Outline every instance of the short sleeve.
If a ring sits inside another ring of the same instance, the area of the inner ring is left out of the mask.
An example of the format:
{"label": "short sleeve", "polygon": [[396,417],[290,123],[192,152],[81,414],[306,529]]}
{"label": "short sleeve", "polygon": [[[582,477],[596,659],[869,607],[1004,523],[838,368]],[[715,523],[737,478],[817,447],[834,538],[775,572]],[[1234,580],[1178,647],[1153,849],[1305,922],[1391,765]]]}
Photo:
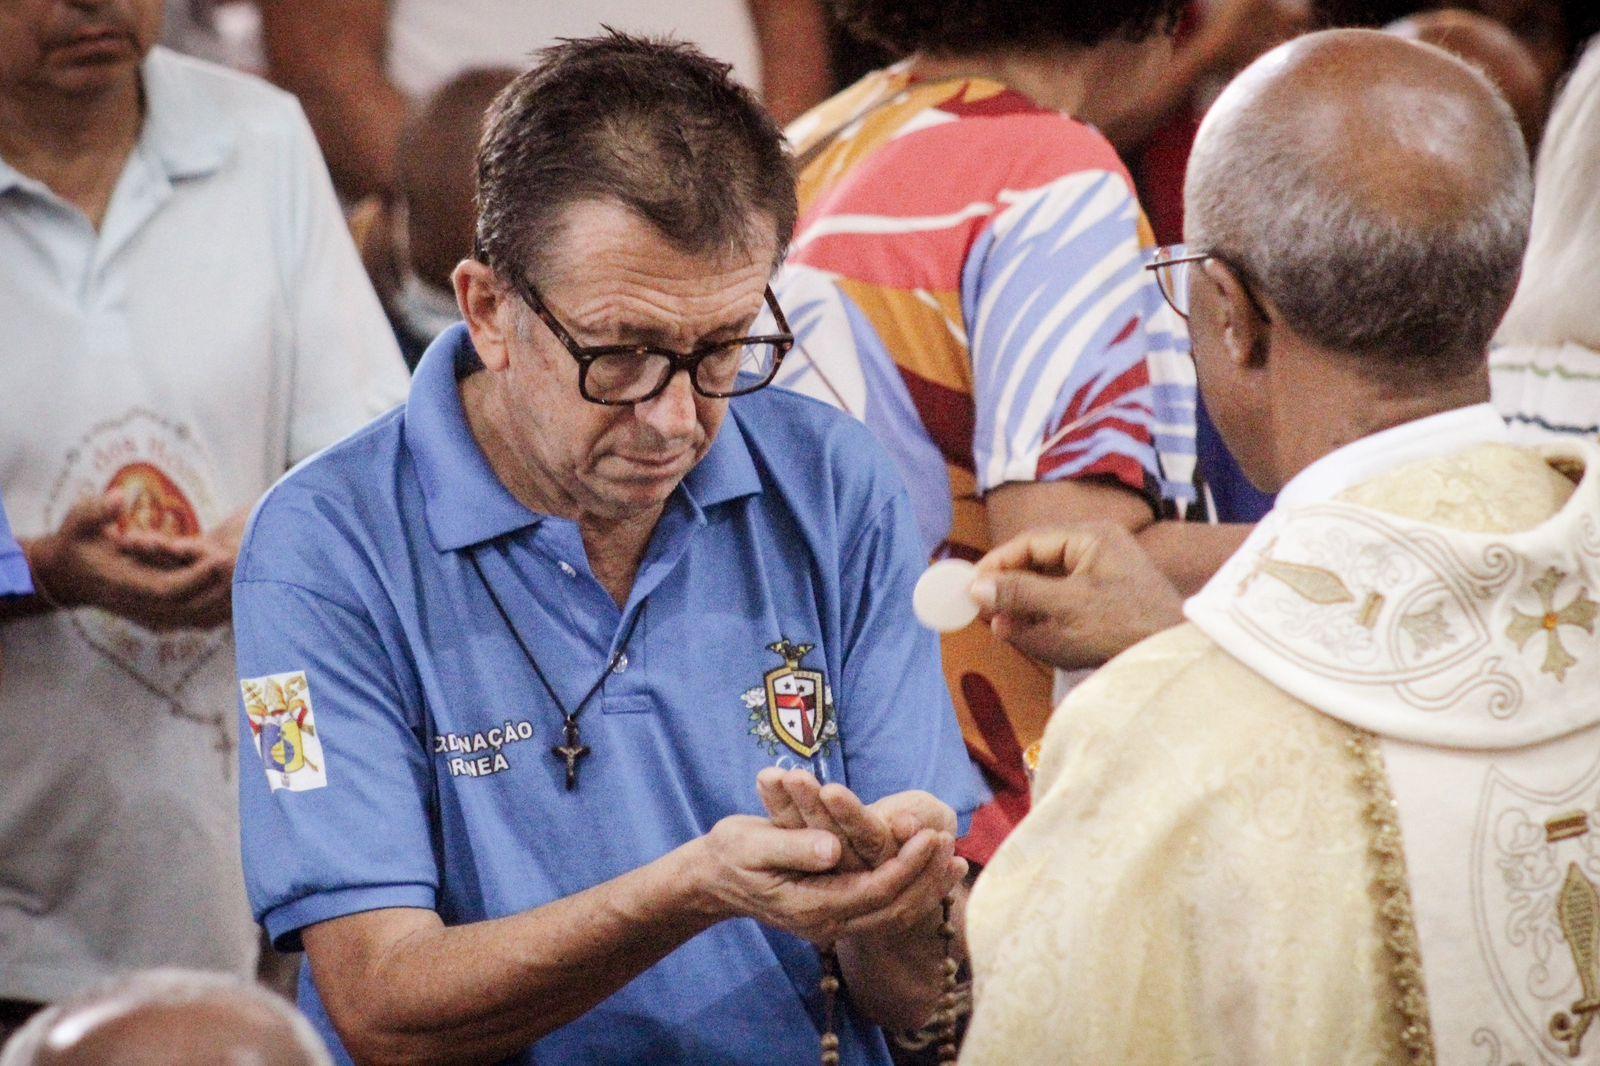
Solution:
{"label": "short sleeve", "polygon": [[420,715],[408,706],[376,624],[363,611],[292,584],[274,580],[240,580],[234,587],[234,613],[241,695],[240,808],[245,879],[253,911],[279,949],[298,950],[300,929],[347,914],[392,907],[434,908],[439,878],[429,814],[433,784]]}
{"label": "short sleeve", "polygon": [[405,365],[392,331],[363,268],[341,212],[324,162],[305,117],[295,106],[287,162],[293,210],[285,284],[289,296],[293,338],[291,423],[289,427],[289,459],[292,464],[339,440],[404,400],[409,386]]}
{"label": "short sleeve", "polygon": [[962,275],[962,300],[973,364],[976,413],[974,457],[980,492],[1008,483],[1092,477],[1114,480],[1158,503],[1160,481],[1152,368],[1186,352],[1175,317],[1166,313],[1153,277],[1145,269],[1149,232],[1126,175],[1102,169],[1073,172],[1031,190],[1003,196],[1001,209],[973,246]]}
{"label": "short sleeve", "polygon": [[868,803],[903,790],[919,789],[932,793],[958,812],[960,835],[965,835],[973,812],[990,798],[966,751],[942,669],[937,636],[912,621],[911,594],[925,562],[908,496],[897,490],[847,548],[842,559],[843,633],[845,643],[838,710],[842,735],[851,739],[843,751],[848,785]]}
{"label": "short sleeve", "polygon": [[0,502],[0,597],[18,596],[30,594],[33,590],[29,568],[22,550],[11,530],[2,502]]}

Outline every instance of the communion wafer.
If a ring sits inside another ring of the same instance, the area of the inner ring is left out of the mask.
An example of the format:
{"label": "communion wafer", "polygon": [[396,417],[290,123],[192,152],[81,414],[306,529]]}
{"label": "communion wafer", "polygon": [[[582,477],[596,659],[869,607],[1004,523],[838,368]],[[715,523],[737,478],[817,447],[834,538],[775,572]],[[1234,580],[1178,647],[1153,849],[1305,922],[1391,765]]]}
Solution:
{"label": "communion wafer", "polygon": [[913,593],[913,610],[919,622],[926,627],[940,633],[953,632],[970,624],[979,614],[979,604],[970,596],[969,588],[978,571],[972,563],[957,559],[944,559],[933,563],[920,578]]}

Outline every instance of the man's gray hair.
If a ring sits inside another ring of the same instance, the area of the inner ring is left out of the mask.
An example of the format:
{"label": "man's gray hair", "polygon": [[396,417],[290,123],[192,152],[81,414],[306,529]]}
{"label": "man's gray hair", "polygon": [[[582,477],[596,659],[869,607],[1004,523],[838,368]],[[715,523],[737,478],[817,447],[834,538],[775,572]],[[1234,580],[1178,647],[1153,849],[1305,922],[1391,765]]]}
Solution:
{"label": "man's gray hair", "polygon": [[[1501,130],[1482,132],[1505,143],[1498,174],[1487,175],[1490,194],[1446,211],[1399,213],[1339,179],[1335,158],[1361,145],[1312,145],[1297,114],[1267,114],[1263,108],[1201,136],[1191,157],[1186,192],[1186,231],[1194,250],[1212,252],[1238,271],[1257,296],[1267,298],[1295,331],[1325,349],[1365,356],[1374,375],[1397,379],[1480,366],[1499,319],[1512,296],[1528,234],[1532,182],[1521,135],[1510,107],[1478,72],[1468,70],[1492,95]],[[1425,199],[1431,190],[1417,187],[1408,195]]]}
{"label": "man's gray hair", "polygon": [[1531,233],[1519,287],[1496,339],[1501,344],[1556,346],[1575,343],[1600,352],[1600,217],[1600,41],[1599,37],[1587,49],[1554,108],[1539,151]]}
{"label": "man's gray hair", "polygon": [[202,1003],[252,1006],[283,1021],[293,1032],[296,1046],[313,1066],[332,1066],[332,1058],[311,1023],[287,1001],[252,981],[230,975],[163,967],[109,980],[37,1013],[0,1051],[0,1066],[34,1066],[41,1054],[80,1037],[96,1025],[143,1008]]}
{"label": "man's gray hair", "polygon": [[750,92],[730,77],[730,68],[683,42],[610,33],[598,37],[563,41],[539,52],[539,62],[506,87],[489,111],[477,158],[477,257],[505,275],[542,273],[560,236],[566,208],[587,201],[621,203],[686,253],[709,253],[758,248],[780,260],[792,234],[797,212],[794,166],[780,130]]}

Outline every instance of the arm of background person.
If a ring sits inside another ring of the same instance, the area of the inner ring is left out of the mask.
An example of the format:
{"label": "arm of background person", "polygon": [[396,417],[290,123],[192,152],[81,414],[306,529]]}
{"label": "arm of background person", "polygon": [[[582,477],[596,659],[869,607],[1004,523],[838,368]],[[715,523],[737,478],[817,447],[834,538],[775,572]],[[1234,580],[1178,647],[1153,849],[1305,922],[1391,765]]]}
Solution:
{"label": "arm of background person", "polygon": [[761,94],[765,105],[780,126],[786,125],[832,93],[832,79],[828,29],[821,3],[817,0],[747,0],[757,39],[762,69]]}
{"label": "arm of background person", "polygon": [[1184,597],[1197,593],[1229,557],[1236,552],[1254,527],[1246,524],[1208,524],[1197,521],[1163,521],[1153,523],[1138,531],[1137,540],[1149,557]]}
{"label": "arm of background person", "polygon": [[1197,592],[1242,543],[1252,527],[1243,524],[1211,525],[1200,522],[1154,521],[1147,501],[1120,484],[1095,479],[1057,482],[1011,482],[997,488],[984,497],[992,544],[1001,545],[1024,533],[1049,530],[1078,523],[1105,522],[1130,530],[1153,562],[1184,596]]}
{"label": "arm of background person", "polygon": [[317,136],[339,189],[348,197],[358,198],[392,186],[396,151],[409,106],[406,96],[386,77],[385,58],[390,10],[389,0],[257,0],[262,13],[264,41],[271,80],[298,97]]}

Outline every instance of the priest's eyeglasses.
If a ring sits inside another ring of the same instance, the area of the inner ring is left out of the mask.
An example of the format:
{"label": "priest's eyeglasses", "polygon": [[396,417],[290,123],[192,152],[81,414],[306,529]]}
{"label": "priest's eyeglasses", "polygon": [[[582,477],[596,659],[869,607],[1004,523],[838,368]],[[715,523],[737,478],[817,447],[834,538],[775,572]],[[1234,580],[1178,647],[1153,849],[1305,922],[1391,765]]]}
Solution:
{"label": "priest's eyeglasses", "polygon": [[1190,316],[1190,271],[1195,265],[1208,259],[1213,259],[1228,267],[1237,279],[1252,307],[1268,323],[1274,320],[1255,295],[1243,271],[1232,263],[1215,252],[1190,252],[1184,243],[1156,248],[1151,262],[1144,267],[1155,275],[1161,293],[1170,307],[1187,322]]}
{"label": "priest's eyeglasses", "polygon": [[687,353],[641,344],[585,346],[577,342],[568,330],[555,318],[532,283],[519,280],[515,283],[520,295],[579,364],[579,391],[586,401],[603,405],[624,406],[648,401],[661,394],[678,371],[687,371],[694,391],[711,399],[730,398],[758,391],[771,383],[795,339],[769,285],[763,295],[779,332],[735,338],[706,344]]}

